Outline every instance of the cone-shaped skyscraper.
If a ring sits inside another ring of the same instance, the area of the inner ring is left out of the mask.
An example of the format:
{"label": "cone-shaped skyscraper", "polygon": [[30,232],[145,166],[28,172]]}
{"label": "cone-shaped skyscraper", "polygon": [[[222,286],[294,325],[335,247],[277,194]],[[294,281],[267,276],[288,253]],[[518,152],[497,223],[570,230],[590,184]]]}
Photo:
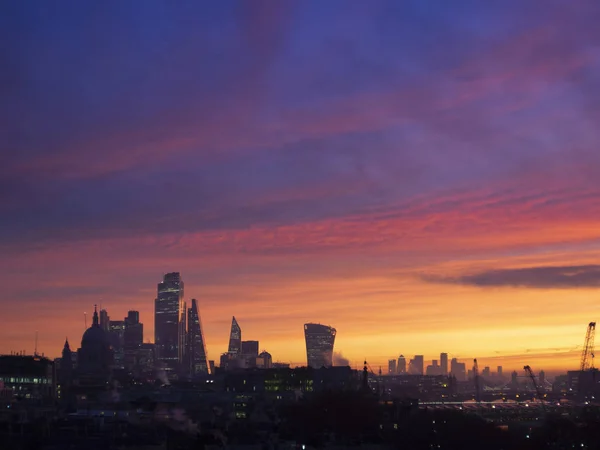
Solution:
{"label": "cone-shaped skyscraper", "polygon": [[241,329],[239,325],[236,320],[235,316],[233,316],[232,321],[229,344],[228,353],[231,355],[237,355],[241,353],[241,340],[242,342],[241,333]]}
{"label": "cone-shaped skyscraper", "polygon": [[188,339],[189,351],[190,371],[192,375],[205,374],[210,374],[210,367],[207,358],[207,354],[201,319],[198,310],[196,299],[192,299],[192,306],[188,310]]}

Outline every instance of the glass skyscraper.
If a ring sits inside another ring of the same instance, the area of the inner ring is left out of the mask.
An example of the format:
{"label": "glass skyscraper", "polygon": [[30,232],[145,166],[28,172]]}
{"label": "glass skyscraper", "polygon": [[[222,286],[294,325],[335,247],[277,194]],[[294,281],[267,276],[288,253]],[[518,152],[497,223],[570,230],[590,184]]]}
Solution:
{"label": "glass skyscraper", "polygon": [[183,360],[184,352],[183,344],[185,341],[185,323],[181,320],[185,315],[184,303],[183,299],[184,293],[184,284],[178,272],[165,274],[162,282],[158,284],[157,291],[157,297],[155,301],[155,342],[157,355],[157,359],[166,371],[172,372],[178,369]]}
{"label": "glass skyscraper", "polygon": [[329,326],[319,324],[309,323],[304,325],[308,366],[313,368],[332,367],[333,350],[336,333],[336,329]]}
{"label": "glass skyscraper", "polygon": [[191,375],[204,374],[210,374],[210,367],[207,358],[207,354],[201,319],[198,310],[196,299],[192,299],[191,308],[188,309],[188,342],[190,369]]}
{"label": "glass skyscraper", "polygon": [[241,334],[241,329],[234,316],[233,315],[232,321],[229,344],[228,353],[236,356],[241,353],[241,341],[242,343]]}

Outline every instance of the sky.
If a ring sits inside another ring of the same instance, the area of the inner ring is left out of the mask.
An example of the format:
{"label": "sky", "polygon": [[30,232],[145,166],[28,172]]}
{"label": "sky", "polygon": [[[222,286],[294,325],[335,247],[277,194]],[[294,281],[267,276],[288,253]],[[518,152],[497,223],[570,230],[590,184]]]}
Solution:
{"label": "sky", "polygon": [[0,352],[34,349],[37,329],[40,352],[58,357],[66,336],[76,349],[95,304],[101,304],[113,319],[122,319],[129,309],[139,310],[147,341],[154,340],[153,310],[157,284],[165,272],[181,271],[187,300],[198,299],[210,360],[226,351],[231,317],[235,314],[245,339],[257,339],[276,361],[305,364],[303,323],[322,322],[337,328],[335,349],[355,365],[386,366],[388,358],[423,354],[429,360],[444,352],[465,361],[477,357],[481,365],[553,370],[577,368],[587,324],[600,316],[600,3],[595,0],[434,0],[222,1],[216,2],[112,1],[100,2],[30,0],[0,4],[0,285]]}

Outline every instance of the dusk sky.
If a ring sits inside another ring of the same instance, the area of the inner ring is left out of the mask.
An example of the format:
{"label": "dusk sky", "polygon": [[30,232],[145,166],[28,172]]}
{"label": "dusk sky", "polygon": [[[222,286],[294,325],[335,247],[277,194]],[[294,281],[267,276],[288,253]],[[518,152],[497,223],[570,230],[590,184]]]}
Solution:
{"label": "dusk sky", "polygon": [[441,350],[466,361],[476,356],[482,365],[544,369],[577,368],[587,323],[600,317],[600,2],[596,0],[478,0],[163,1],[28,1],[1,2],[0,9],[0,306],[0,353],[34,349],[35,330],[39,330],[39,352],[58,357],[66,335],[76,349],[95,302],[107,309],[112,319],[122,320],[129,309],[139,310],[146,340],[154,341],[153,310],[157,284],[165,272],[181,271],[187,300],[198,299],[210,360],[226,351],[231,315],[237,316],[245,339],[256,339],[277,361],[306,364],[302,323],[313,321],[337,327],[336,349],[355,365],[366,357],[374,368],[401,354],[437,358]]}

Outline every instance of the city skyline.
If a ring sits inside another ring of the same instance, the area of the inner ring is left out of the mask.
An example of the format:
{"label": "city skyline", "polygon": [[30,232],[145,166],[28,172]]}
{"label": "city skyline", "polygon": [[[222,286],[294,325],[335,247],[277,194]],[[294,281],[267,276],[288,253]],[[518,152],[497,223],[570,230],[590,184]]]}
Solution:
{"label": "city skyline", "polygon": [[[426,374],[429,361],[443,371],[444,364],[447,368],[449,355],[453,361],[461,363],[465,367],[465,373],[470,372],[469,363],[476,357],[482,365],[503,368],[507,371],[521,371],[524,363],[534,361],[536,368],[555,375],[568,370],[574,370],[578,366],[583,346],[575,343],[569,359],[576,360],[574,367],[548,364],[538,365],[539,355],[529,353],[510,355],[488,355],[464,354],[459,356],[447,348],[439,353],[412,353],[403,350],[398,358],[393,359],[399,371],[399,361],[402,357],[406,366],[406,374]],[[208,347],[210,346],[216,354],[232,353],[232,346],[239,346],[239,351],[234,353],[240,353],[246,342],[258,345],[258,341],[242,341],[241,327],[234,315],[229,323],[229,333],[224,347],[208,344],[204,334],[204,328],[201,323],[202,317],[195,298],[190,299],[191,307],[186,309],[187,302],[184,293],[183,277],[180,272],[164,273],[163,280],[158,285],[158,296],[154,301],[155,309],[162,292],[164,298],[172,303],[182,307],[186,313],[180,316],[180,320],[172,325],[176,325],[178,341],[185,342],[186,349],[191,350],[190,343],[185,341],[189,335],[180,337],[179,332],[193,323],[193,328],[187,328],[190,337],[196,336],[204,350],[200,350],[199,357],[207,363],[199,363],[203,367],[208,365]],[[128,321],[140,327],[137,333],[143,334],[143,343],[156,343],[142,330],[147,329],[152,335],[157,333],[150,327],[143,327],[140,313],[120,303],[127,312],[124,320],[111,320],[111,316],[120,318],[120,314],[115,314],[104,304],[101,310],[97,311],[97,304],[93,304],[94,318],[102,328],[104,317],[106,330],[111,332],[111,340],[116,337],[115,332],[121,332],[121,346],[125,341],[126,324]],[[299,367],[309,365],[307,358],[306,325],[310,325],[333,330],[335,340],[337,334],[335,328],[315,323],[303,324],[304,332],[302,337],[304,357],[289,358],[276,352],[274,362],[283,362]],[[331,354],[333,365],[339,365],[335,361],[347,361],[343,365],[348,365],[355,369],[362,369],[364,358],[347,358],[348,352],[335,348]],[[373,368],[378,368],[385,374],[389,373],[391,361],[388,355],[373,352],[373,357],[367,357]],[[63,347],[58,352],[54,348],[49,352],[39,351],[49,357],[58,357]],[[6,354],[15,353],[34,354],[27,349],[10,349]],[[417,370],[413,365],[414,358],[418,359]],[[156,309],[151,314],[156,321]],[[118,346],[116,346],[115,358],[118,358]],[[261,352],[268,347],[260,345]],[[87,312],[83,317],[87,322]],[[157,346],[157,355],[161,352]],[[183,359],[179,364],[186,364]],[[38,336],[36,329],[36,346]],[[126,357],[124,352],[120,358]],[[157,362],[162,359],[158,355]],[[174,368],[164,366],[168,370]],[[448,368],[447,373],[453,372]],[[82,333],[88,329],[84,327]],[[418,348],[414,346],[404,348]],[[269,331],[262,329],[263,333]],[[404,358],[404,353],[409,356]],[[126,351],[124,346],[121,350]]]}
{"label": "city skyline", "polygon": [[[303,323],[326,322],[339,330],[334,347],[355,366],[367,358],[374,369],[403,354],[408,361],[418,355],[437,360],[440,351],[466,362],[476,356],[483,366],[517,368],[527,364],[547,371],[577,369],[587,323],[598,319],[600,286],[600,102],[600,37],[597,0],[581,0],[576,8],[568,2],[541,0],[491,2],[393,1],[262,2],[250,2],[193,2],[186,6],[149,2],[142,15],[130,2],[108,2],[99,9],[87,1],[49,6],[44,2],[4,2],[0,7],[3,70],[0,78],[2,131],[0,177],[0,318],[0,353],[33,349],[37,330],[39,351],[58,357],[66,335],[74,347],[97,304],[120,323],[130,310],[139,311],[146,339],[156,335],[153,307],[162,274],[178,270],[184,278],[187,305],[178,304],[178,320],[185,319],[191,297],[198,299],[208,354],[215,360],[227,349],[231,316],[278,361],[305,362]],[[181,331],[176,346],[181,361]]]}

